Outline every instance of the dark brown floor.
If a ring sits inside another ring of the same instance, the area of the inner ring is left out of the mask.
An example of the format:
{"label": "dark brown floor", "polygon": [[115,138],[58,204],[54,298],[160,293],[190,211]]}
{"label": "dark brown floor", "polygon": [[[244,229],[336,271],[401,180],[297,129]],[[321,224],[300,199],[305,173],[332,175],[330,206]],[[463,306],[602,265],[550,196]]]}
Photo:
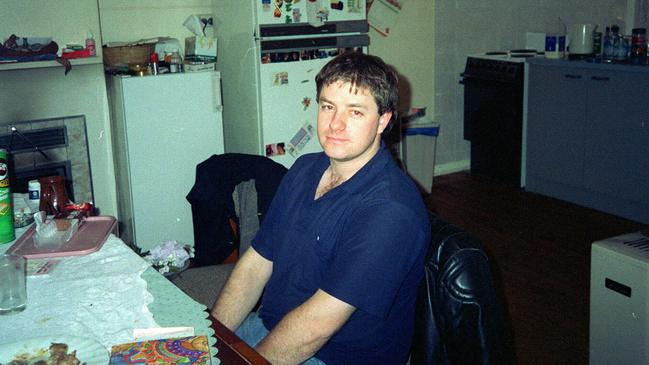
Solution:
{"label": "dark brown floor", "polygon": [[607,214],[524,191],[519,188],[508,186],[484,177],[473,176],[465,172],[435,177],[432,194],[427,199],[428,206],[441,217],[465,229],[481,240],[496,266],[496,276],[501,286],[513,334],[513,345],[517,364],[588,364],[589,279],[590,275],[590,245],[597,240],[643,229],[647,226]]}

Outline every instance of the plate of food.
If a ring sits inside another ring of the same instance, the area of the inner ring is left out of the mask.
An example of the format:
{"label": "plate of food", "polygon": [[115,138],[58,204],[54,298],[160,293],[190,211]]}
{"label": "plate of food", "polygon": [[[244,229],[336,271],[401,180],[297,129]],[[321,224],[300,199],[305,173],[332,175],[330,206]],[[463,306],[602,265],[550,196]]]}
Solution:
{"label": "plate of food", "polygon": [[38,337],[6,344],[0,344],[0,365],[77,365],[81,364],[92,365],[106,365],[109,361],[108,350],[102,345],[93,339],[80,337],[68,336],[57,336],[55,337]]}

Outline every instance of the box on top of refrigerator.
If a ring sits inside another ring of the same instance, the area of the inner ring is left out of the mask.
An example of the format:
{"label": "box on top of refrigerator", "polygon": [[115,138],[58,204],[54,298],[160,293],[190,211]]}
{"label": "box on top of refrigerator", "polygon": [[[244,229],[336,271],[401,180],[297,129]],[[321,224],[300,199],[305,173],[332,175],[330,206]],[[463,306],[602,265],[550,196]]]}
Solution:
{"label": "box on top of refrigerator", "polygon": [[194,36],[190,37],[185,37],[185,52],[186,56],[193,56],[208,57],[216,59],[217,57],[217,38],[212,37],[208,36]]}

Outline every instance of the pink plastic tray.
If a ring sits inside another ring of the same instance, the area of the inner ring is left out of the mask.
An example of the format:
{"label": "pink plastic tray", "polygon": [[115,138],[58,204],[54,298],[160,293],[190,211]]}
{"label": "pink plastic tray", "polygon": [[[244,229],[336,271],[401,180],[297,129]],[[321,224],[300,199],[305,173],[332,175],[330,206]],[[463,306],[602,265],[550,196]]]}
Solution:
{"label": "pink plastic tray", "polygon": [[116,233],[117,222],[115,218],[111,216],[96,216],[94,217],[88,217],[78,229],[78,231],[66,242],[59,246],[36,246],[33,237],[35,233],[35,225],[28,229],[6,252],[21,255],[28,259],[57,257],[68,256],[79,256],[88,254],[99,250],[107,239],[110,233]]}

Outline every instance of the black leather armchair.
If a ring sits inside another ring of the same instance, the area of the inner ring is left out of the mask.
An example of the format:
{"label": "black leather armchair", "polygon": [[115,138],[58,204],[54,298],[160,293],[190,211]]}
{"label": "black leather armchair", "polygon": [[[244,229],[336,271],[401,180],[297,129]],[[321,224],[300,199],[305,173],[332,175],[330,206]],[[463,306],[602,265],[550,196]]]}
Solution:
{"label": "black leather armchair", "polygon": [[466,232],[459,228],[431,215],[432,239],[425,264],[425,276],[418,294],[414,336],[410,363],[414,365],[421,364],[455,364],[459,365],[482,364],[510,364],[511,359],[506,340],[505,325],[502,304],[496,293],[489,260],[480,243]]}

